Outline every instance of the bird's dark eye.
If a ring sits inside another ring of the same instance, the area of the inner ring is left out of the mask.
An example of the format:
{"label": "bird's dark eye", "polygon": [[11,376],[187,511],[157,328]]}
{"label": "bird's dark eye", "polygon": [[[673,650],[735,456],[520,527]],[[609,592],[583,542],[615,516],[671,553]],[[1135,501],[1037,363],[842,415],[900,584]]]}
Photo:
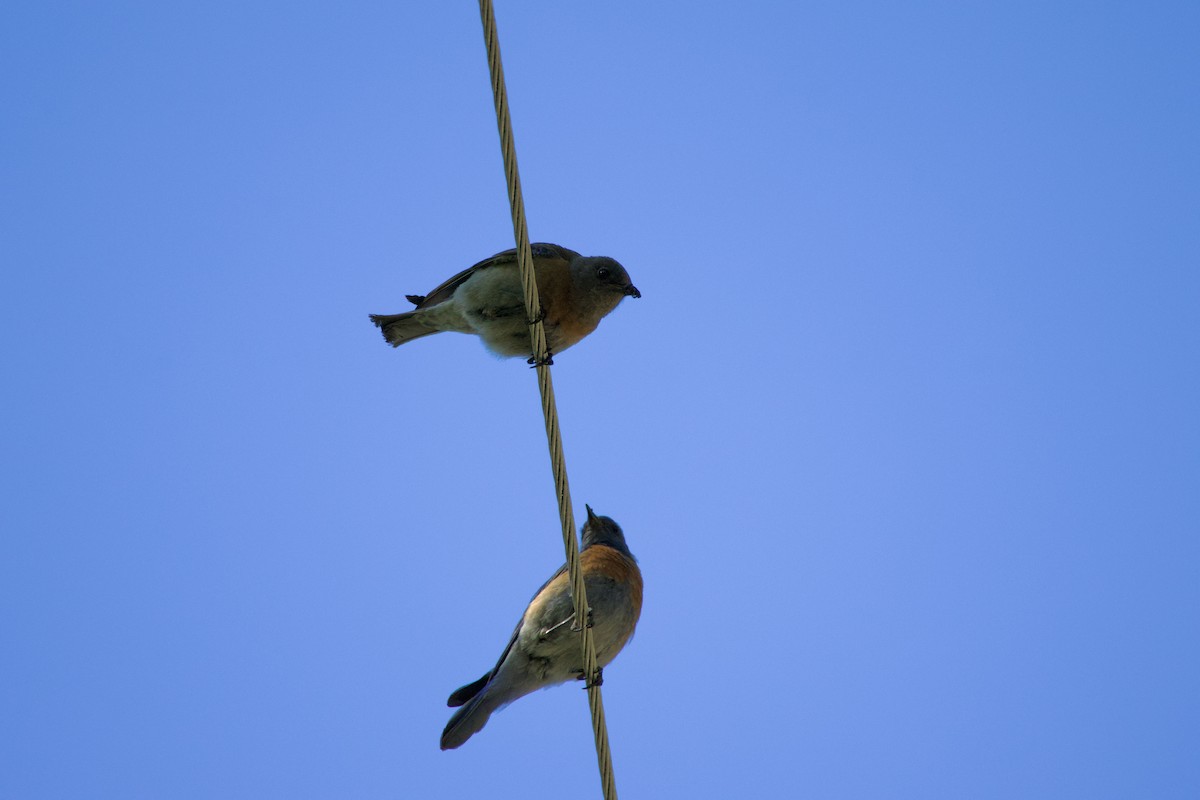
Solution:
{"label": "bird's dark eye", "polygon": [[607,280],[610,276],[610,270],[606,267],[602,267],[597,270],[597,277],[601,280]]}

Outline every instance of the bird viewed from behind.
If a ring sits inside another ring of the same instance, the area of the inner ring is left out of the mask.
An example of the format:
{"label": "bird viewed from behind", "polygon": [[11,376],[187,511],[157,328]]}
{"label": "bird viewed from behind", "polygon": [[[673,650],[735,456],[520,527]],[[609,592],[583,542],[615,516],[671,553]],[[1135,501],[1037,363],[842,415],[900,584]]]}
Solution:
{"label": "bird viewed from behind", "polygon": [[[531,356],[532,346],[515,248],[485,259],[443,283],[426,295],[407,295],[407,299],[417,307],[412,311],[390,315],[370,315],[370,320],[381,329],[386,340],[394,346],[438,332],[454,331],[479,335],[489,349],[501,356]],[[602,256],[585,257],[575,251],[550,243],[535,243],[531,247],[549,354],[561,353],[596,329],[601,319],[613,310],[626,296],[641,298],[641,292],[633,285],[624,267],[616,260]]]}

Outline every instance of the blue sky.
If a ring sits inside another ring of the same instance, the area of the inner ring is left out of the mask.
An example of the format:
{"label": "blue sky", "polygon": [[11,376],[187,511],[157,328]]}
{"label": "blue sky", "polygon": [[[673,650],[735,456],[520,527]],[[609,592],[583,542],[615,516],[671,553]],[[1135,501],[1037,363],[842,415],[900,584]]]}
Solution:
{"label": "blue sky", "polygon": [[[622,797],[1003,798],[1195,797],[1200,791],[1200,322],[1200,9],[1189,3],[500,4],[497,10],[532,238],[620,259],[645,297],[625,303],[553,367],[574,499],[620,521],[646,576],[646,603],[637,636],[606,673],[604,697]],[[512,242],[478,13],[475,4],[165,4],[9,3],[0,14],[0,240],[4,355],[0,583],[0,796],[18,798],[505,797],[600,796],[584,693],[570,686],[535,694],[506,709],[461,751],[438,751],[447,694],[491,666],[530,594],[563,560],[534,373],[451,333],[390,350],[367,320]]]}

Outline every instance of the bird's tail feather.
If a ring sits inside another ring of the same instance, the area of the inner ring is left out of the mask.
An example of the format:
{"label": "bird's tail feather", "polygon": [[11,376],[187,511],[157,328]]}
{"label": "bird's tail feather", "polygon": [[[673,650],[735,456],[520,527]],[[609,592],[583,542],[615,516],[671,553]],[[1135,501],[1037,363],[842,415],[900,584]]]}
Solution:
{"label": "bird's tail feather", "polygon": [[442,750],[456,749],[484,727],[492,713],[505,703],[487,691],[480,691],[469,700],[451,717],[442,734],[440,745]]}
{"label": "bird's tail feather", "polygon": [[490,672],[474,682],[461,687],[453,692],[446,703],[450,707],[459,707],[463,705],[480,692],[486,685],[489,680],[492,676]]}
{"label": "bird's tail feather", "polygon": [[438,329],[428,326],[418,317],[417,311],[391,315],[370,315],[371,321],[380,328],[385,338],[394,348],[411,340],[439,332]]}

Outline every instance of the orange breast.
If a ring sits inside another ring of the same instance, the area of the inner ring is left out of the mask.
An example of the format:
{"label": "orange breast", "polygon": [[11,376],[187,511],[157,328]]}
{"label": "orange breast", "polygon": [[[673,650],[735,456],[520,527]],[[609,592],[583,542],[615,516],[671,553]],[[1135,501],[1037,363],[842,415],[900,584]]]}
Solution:
{"label": "orange breast", "polygon": [[568,261],[546,259],[537,264],[537,278],[540,300],[546,314],[545,323],[549,332],[553,330],[556,341],[555,351],[560,351],[576,343],[593,331],[598,326],[599,320],[594,314],[584,312],[572,294],[570,271]]}
{"label": "orange breast", "polygon": [[635,621],[640,613],[643,596],[643,579],[636,562],[613,548],[603,545],[594,545],[581,552],[581,561],[585,575],[595,572],[602,573],[613,580],[628,586],[630,594],[630,601]]}

